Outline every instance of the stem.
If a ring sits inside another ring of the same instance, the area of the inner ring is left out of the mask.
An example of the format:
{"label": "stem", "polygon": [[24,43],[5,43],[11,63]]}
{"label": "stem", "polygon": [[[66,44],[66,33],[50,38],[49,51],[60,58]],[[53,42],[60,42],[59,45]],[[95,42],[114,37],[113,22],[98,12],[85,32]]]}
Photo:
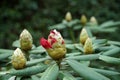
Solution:
{"label": "stem", "polygon": [[75,40],[74,33],[71,27],[69,27],[69,33],[73,42],[74,44],[75,42]]}
{"label": "stem", "polygon": [[25,55],[26,55],[26,56],[27,61],[31,61],[30,60],[29,54],[30,55],[28,51],[27,51]]}
{"label": "stem", "polygon": [[29,58],[30,53],[27,51],[22,50],[24,53],[25,57],[27,61],[30,61],[30,56]]}
{"label": "stem", "polygon": [[60,60],[56,60],[56,62],[60,70],[60,68],[62,59],[58,59]]}

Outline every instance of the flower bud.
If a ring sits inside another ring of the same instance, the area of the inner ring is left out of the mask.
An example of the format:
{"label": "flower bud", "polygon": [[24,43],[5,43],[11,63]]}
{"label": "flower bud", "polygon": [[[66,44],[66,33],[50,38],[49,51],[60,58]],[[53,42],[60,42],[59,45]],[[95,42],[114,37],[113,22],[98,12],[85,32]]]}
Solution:
{"label": "flower bud", "polygon": [[98,24],[96,19],[93,15],[90,19],[91,24],[93,25],[97,25]]}
{"label": "flower bud", "polygon": [[52,30],[49,35],[48,38],[48,40],[47,40],[43,38],[40,39],[40,44],[45,48],[49,55],[51,57],[55,60],[57,60],[61,59],[65,56],[66,50],[65,44],[63,39],[61,35],[58,31],[54,30]]}
{"label": "flower bud", "polygon": [[92,44],[92,40],[89,38],[87,38],[87,39],[84,46],[84,53],[90,54],[94,52]]}
{"label": "flower bud", "polygon": [[26,50],[30,50],[32,47],[33,40],[31,34],[27,31],[29,30],[24,29],[20,35],[20,43],[21,49]]}
{"label": "flower bud", "polygon": [[69,22],[72,20],[72,16],[70,12],[67,12],[65,18],[66,21]]}
{"label": "flower bud", "polygon": [[84,44],[88,37],[88,34],[85,28],[83,28],[80,34],[80,41],[83,45]]}
{"label": "flower bud", "polygon": [[87,19],[85,15],[82,15],[80,20],[82,25],[85,26],[87,22]]}
{"label": "flower bud", "polygon": [[22,51],[18,48],[14,51],[14,52],[12,56],[12,66],[16,69],[21,69],[25,67],[26,63],[26,59]]}

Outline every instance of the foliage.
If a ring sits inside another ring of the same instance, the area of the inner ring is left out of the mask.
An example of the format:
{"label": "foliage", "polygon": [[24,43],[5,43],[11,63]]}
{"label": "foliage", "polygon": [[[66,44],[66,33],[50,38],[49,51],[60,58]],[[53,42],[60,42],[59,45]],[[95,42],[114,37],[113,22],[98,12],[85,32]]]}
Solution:
{"label": "foliage", "polygon": [[[48,53],[46,51],[40,44],[40,46],[36,46],[34,43],[31,50],[26,51],[29,55],[30,60],[27,61],[26,66],[25,68],[18,70],[13,69],[12,65],[11,64],[11,60],[12,56],[11,56],[14,52],[14,50],[8,49],[0,49],[0,64],[1,62],[0,69],[1,67],[0,74],[0,79],[2,80],[6,80],[10,79],[15,80],[49,80],[47,79],[52,80],[119,80],[120,76],[120,58],[119,60],[120,52],[120,42],[116,41],[111,41],[107,39],[99,39],[99,37],[97,37],[97,34],[104,34],[105,31],[105,33],[114,32],[114,31],[119,28],[116,26],[120,25],[120,24],[119,20],[118,22],[108,21],[103,23],[99,25],[91,25],[91,23],[89,22],[84,26],[81,25],[80,20],[76,19],[69,22],[66,22],[65,19],[62,23],[51,26],[48,28],[51,29],[56,28],[62,32],[62,34],[66,33],[67,34],[62,36],[66,36],[67,40],[66,38],[65,40],[67,51],[65,58],[64,57],[59,66],[58,64],[57,66],[56,61],[49,57]],[[92,41],[92,44],[94,51],[92,54],[85,54],[84,51],[83,44],[80,43],[76,37],[77,36],[78,37],[79,35],[75,35],[74,31],[78,30],[80,31],[83,27],[86,29],[89,36]],[[19,40],[17,40],[13,42],[12,47],[19,48],[21,47],[20,44]]]}
{"label": "foliage", "polygon": [[[43,35],[46,36],[48,33],[48,26],[59,23],[63,19],[66,12],[69,11],[72,13],[73,17],[79,19],[82,14],[84,14],[86,15],[88,19],[92,16],[94,15],[98,20],[99,24],[100,24],[105,21],[109,20],[113,20],[118,21],[119,19],[120,14],[119,10],[120,6],[119,4],[120,2],[119,0],[107,0],[101,1],[103,0],[86,0],[82,1],[78,0],[63,0],[65,1],[59,0],[60,1],[52,0],[53,1],[45,0],[9,0],[11,1],[5,0],[1,0],[0,5],[0,41],[2,41],[0,45],[1,48],[11,48],[12,41],[16,40],[20,32],[25,28],[27,28],[32,34],[35,40],[34,41],[35,44],[38,45],[38,41],[39,37]],[[112,35],[107,33],[107,35],[110,35],[107,38],[111,37],[110,38],[113,40],[118,40],[119,42],[120,38],[118,36],[117,38],[119,31],[120,33],[120,29],[118,29],[114,35],[115,36],[110,36]],[[105,39],[106,37],[105,35],[104,37]],[[79,33],[79,31],[76,32]]]}

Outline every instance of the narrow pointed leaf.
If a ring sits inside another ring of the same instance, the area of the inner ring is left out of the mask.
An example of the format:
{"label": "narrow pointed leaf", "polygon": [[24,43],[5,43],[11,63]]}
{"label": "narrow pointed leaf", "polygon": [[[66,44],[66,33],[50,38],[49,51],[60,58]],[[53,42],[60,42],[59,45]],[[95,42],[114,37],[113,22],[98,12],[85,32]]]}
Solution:
{"label": "narrow pointed leaf", "polygon": [[0,60],[4,60],[5,59],[12,55],[14,53],[3,53],[1,54],[0,55]]}
{"label": "narrow pointed leaf", "polygon": [[107,56],[100,55],[99,59],[108,63],[115,64],[120,64],[120,59],[118,58],[111,57]]}
{"label": "narrow pointed leaf", "polygon": [[47,66],[43,65],[36,65],[38,66],[34,66],[26,68],[19,70],[11,70],[9,74],[11,75],[22,76],[28,76],[36,74],[41,72],[47,68]]}
{"label": "narrow pointed leaf", "polygon": [[52,29],[56,29],[60,30],[66,28],[66,26],[64,24],[60,23],[61,24],[52,25],[54,26],[49,26],[50,31]]}
{"label": "narrow pointed leaf", "polygon": [[71,49],[75,49],[75,46],[72,44],[66,44],[66,48]]}
{"label": "narrow pointed leaf", "polygon": [[115,54],[116,54],[120,53],[120,48],[119,47],[115,47],[117,48],[114,48],[110,50],[103,53],[102,55],[111,56]]}
{"label": "narrow pointed leaf", "polygon": [[32,54],[33,52],[33,54],[38,53],[42,53],[46,51],[42,46],[40,46],[36,48],[31,50],[31,51],[28,52]]}
{"label": "narrow pointed leaf", "polygon": [[120,73],[115,71],[107,70],[100,69],[94,68],[90,68],[94,70],[95,70],[95,71],[107,76],[120,75]]}
{"label": "narrow pointed leaf", "polygon": [[33,75],[31,76],[32,80],[41,80],[35,75]]}
{"label": "narrow pointed leaf", "polygon": [[46,58],[35,59],[27,62],[26,65],[27,66],[31,66],[41,62],[46,60],[50,58],[48,57]]}
{"label": "narrow pointed leaf", "polygon": [[20,42],[21,41],[17,40],[13,42],[12,46],[15,47],[20,47]]}
{"label": "narrow pointed leaf", "polygon": [[0,53],[13,53],[14,50],[2,49],[0,49]]}
{"label": "narrow pointed leaf", "polygon": [[80,60],[84,60],[82,61],[87,60],[92,60],[99,59],[99,55],[101,54],[88,54],[90,55],[86,55],[74,56],[67,57],[66,59],[71,59]]}
{"label": "narrow pointed leaf", "polygon": [[116,41],[108,41],[109,44],[111,44],[115,45],[120,46],[120,42]]}
{"label": "narrow pointed leaf", "polygon": [[76,80],[70,73],[66,72],[60,72],[63,76],[63,80]]}
{"label": "narrow pointed leaf", "polygon": [[67,60],[67,62],[74,70],[75,71],[81,76],[85,79],[88,80],[110,80],[110,79],[98,73],[86,66],[74,60]]}
{"label": "narrow pointed leaf", "polygon": [[93,37],[92,32],[90,29],[91,28],[86,28],[88,34],[90,38]]}
{"label": "narrow pointed leaf", "polygon": [[56,80],[59,72],[59,69],[57,65],[55,64],[53,65],[52,65],[49,67],[47,69],[43,74],[40,80]]}

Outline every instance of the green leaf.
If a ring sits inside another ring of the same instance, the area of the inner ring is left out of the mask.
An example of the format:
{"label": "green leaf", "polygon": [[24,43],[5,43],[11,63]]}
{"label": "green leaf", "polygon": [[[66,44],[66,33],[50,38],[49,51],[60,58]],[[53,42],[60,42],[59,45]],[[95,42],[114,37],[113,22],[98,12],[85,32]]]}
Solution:
{"label": "green leaf", "polygon": [[65,43],[67,44],[72,43],[72,40],[66,39],[64,39]]}
{"label": "green leaf", "polygon": [[32,54],[38,53],[42,53],[47,51],[41,46],[40,46],[36,48],[31,50],[31,51],[28,52]]}
{"label": "green leaf", "polygon": [[16,76],[13,76],[8,79],[9,80],[15,80],[16,78]]}
{"label": "green leaf", "polygon": [[19,70],[11,70],[9,74],[11,75],[22,76],[28,76],[36,74],[41,72],[47,68],[47,66],[43,65],[38,65],[36,66],[29,67]]}
{"label": "green leaf", "polygon": [[83,25],[78,25],[80,24],[76,25],[72,28],[75,30],[81,30],[82,26]]}
{"label": "green leaf", "polygon": [[110,26],[115,23],[112,21],[108,21],[103,23],[98,27],[103,27]]}
{"label": "green leaf", "polygon": [[114,46],[97,46],[93,48],[95,48],[95,50],[103,51],[107,51],[110,50],[114,48]]}
{"label": "green leaf", "polygon": [[120,48],[118,47],[116,47],[112,49],[103,53],[102,55],[111,56],[119,53],[120,52]]}
{"label": "green leaf", "polygon": [[66,26],[65,25],[60,23],[61,24],[52,25],[54,26],[49,26],[50,31],[52,29],[56,29],[60,30],[66,28]]}
{"label": "green leaf", "polygon": [[20,48],[20,44],[19,40],[15,40],[17,41],[14,41],[12,45],[13,47],[17,47]]}
{"label": "green leaf", "polygon": [[117,22],[109,21],[107,22],[106,22],[100,25],[100,27],[105,28],[115,27],[120,25],[120,21]]}
{"label": "green leaf", "polygon": [[120,46],[120,42],[116,41],[108,41],[108,44],[112,44],[115,45]]}
{"label": "green leaf", "polygon": [[86,27],[87,32],[90,38],[93,37],[92,32],[90,28]]}
{"label": "green leaf", "polygon": [[43,61],[50,59],[48,56],[47,58],[45,58],[35,59],[27,62],[26,65],[27,66],[32,66]]}
{"label": "green leaf", "polygon": [[75,46],[72,44],[66,44],[66,48],[71,49],[75,49]]}
{"label": "green leaf", "polygon": [[75,71],[81,76],[85,79],[88,80],[110,80],[110,79],[98,73],[86,66],[74,60],[67,60],[67,62],[73,69]]}
{"label": "green leaf", "polygon": [[92,32],[96,33],[101,32],[113,32],[118,28],[106,28],[106,29],[99,27],[89,27],[92,31]]}
{"label": "green leaf", "polygon": [[83,45],[79,44],[74,44],[75,48],[76,48],[82,52],[84,52]]}
{"label": "green leaf", "polygon": [[118,58],[111,57],[102,55],[100,55],[99,59],[108,63],[115,64],[120,64],[120,59]]}
{"label": "green leaf", "polygon": [[13,53],[14,50],[4,49],[0,49],[0,53]]}
{"label": "green leaf", "polygon": [[[0,80],[10,80],[10,79],[12,76],[8,74],[6,74],[1,76],[0,75]],[[13,78],[12,80],[14,80]]]}
{"label": "green leaf", "polygon": [[22,76],[16,76],[15,80],[21,80]]}
{"label": "green leaf", "polygon": [[81,52],[75,52],[71,53],[67,53],[66,56],[74,56],[82,54]]}
{"label": "green leaf", "polygon": [[2,60],[7,58],[13,54],[14,53],[3,53],[1,54],[0,55],[0,60]]}
{"label": "green leaf", "polygon": [[100,69],[94,68],[90,68],[92,69],[99,73],[100,73],[107,76],[120,75],[120,73],[115,71],[107,70]]}
{"label": "green leaf", "polygon": [[47,69],[43,74],[44,75],[42,75],[40,80],[56,80],[59,72],[59,68],[58,68],[57,64],[53,64],[55,65],[52,65],[49,67]]}
{"label": "green leaf", "polygon": [[41,80],[35,75],[33,75],[31,76],[32,80]]}
{"label": "green leaf", "polygon": [[76,80],[71,74],[65,71],[64,72],[60,72],[63,76],[63,80]]}
{"label": "green leaf", "polygon": [[90,65],[90,61],[80,61],[80,63],[86,66],[89,66]]}
{"label": "green leaf", "polygon": [[90,55],[86,55],[74,56],[67,57],[66,59],[70,59],[81,60],[85,61],[90,60],[100,59],[99,58],[99,54],[88,54]]}
{"label": "green leaf", "polygon": [[106,44],[108,40],[106,39],[97,39],[93,41],[94,45],[95,43],[98,44]]}
{"label": "green leaf", "polygon": [[72,27],[81,22],[77,19],[76,20],[72,20],[72,21],[66,23],[67,27]]}

